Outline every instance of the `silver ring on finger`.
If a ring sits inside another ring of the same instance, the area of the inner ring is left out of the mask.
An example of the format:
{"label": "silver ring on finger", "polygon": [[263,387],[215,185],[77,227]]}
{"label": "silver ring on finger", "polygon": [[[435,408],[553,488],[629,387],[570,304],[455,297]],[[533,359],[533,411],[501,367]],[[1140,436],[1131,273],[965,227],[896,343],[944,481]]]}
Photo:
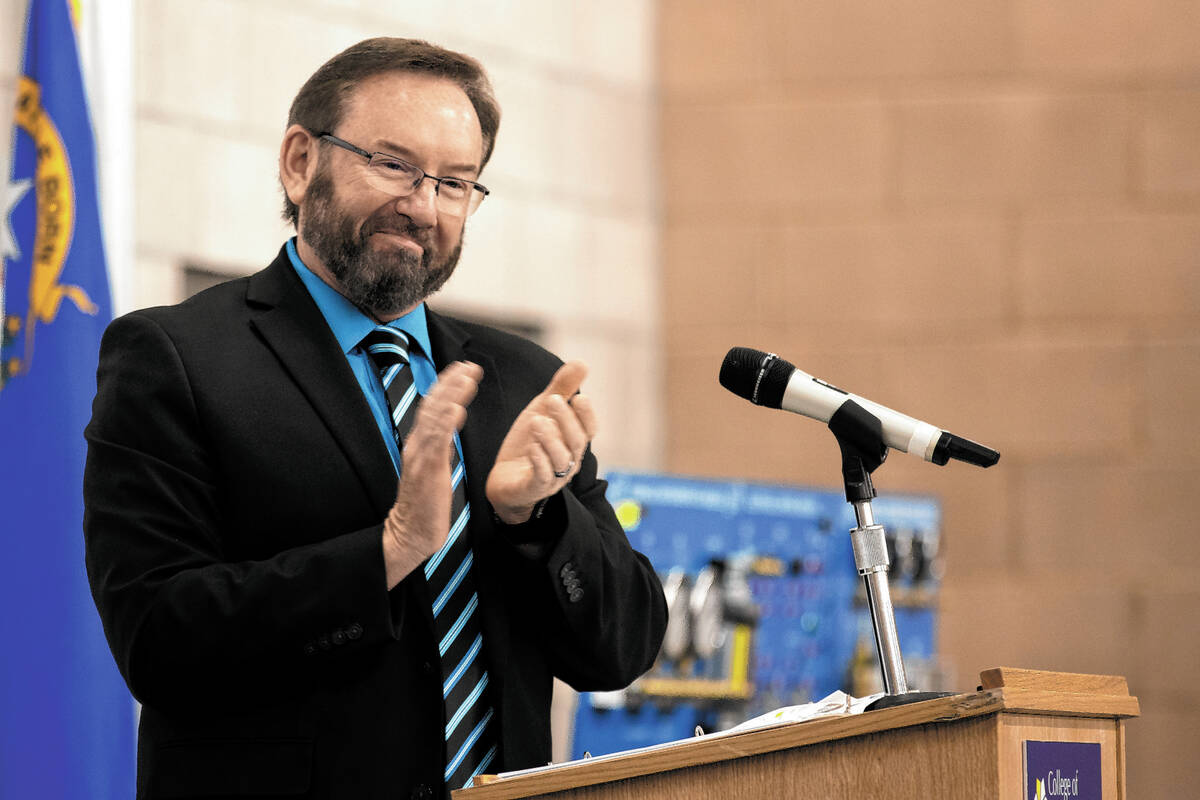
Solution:
{"label": "silver ring on finger", "polygon": [[565,468],[561,471],[555,471],[554,473],[555,477],[560,479],[567,477],[567,476],[575,466],[575,461],[571,460]]}

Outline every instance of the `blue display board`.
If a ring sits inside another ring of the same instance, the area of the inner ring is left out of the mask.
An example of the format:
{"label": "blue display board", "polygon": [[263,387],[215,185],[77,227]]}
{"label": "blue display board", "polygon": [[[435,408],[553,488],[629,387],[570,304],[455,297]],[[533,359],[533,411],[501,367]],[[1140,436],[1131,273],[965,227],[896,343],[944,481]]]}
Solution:
{"label": "blue display board", "polygon": [[[854,525],[853,514],[841,491],[614,471],[608,475],[608,495],[633,546],[649,558],[662,577],[675,570],[695,575],[712,562],[752,564],[745,579],[759,613],[749,668],[754,691],[747,699],[734,703],[699,699],[657,697],[638,692],[638,683],[625,695],[582,695],[577,711],[572,756],[607,753],[691,736],[697,724],[709,731],[774,708],[814,700],[838,689],[868,693],[876,688],[862,685],[861,677],[876,672],[873,636],[851,550],[849,531]],[[887,529],[892,556],[891,585],[897,605],[897,626],[906,663],[920,663],[936,655],[936,594],[940,576],[939,543],[940,507],[934,498],[919,496],[887,496],[874,501],[875,517]],[[689,659],[684,666],[687,676],[715,676],[726,666],[716,657]],[[650,677],[680,670],[680,665],[660,661]]]}

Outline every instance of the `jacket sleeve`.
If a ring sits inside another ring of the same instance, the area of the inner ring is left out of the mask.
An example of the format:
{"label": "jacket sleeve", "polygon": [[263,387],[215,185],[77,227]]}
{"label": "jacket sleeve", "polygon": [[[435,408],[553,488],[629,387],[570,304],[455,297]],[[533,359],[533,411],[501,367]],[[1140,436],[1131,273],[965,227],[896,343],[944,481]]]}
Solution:
{"label": "jacket sleeve", "polygon": [[551,610],[545,642],[553,673],[579,691],[613,690],[625,687],[651,667],[658,654],[666,628],[667,612],[661,583],[647,557],[633,550],[605,496],[606,482],[597,478],[597,461],[588,448],[579,473],[555,500],[554,522],[559,532],[551,532],[549,552],[537,560],[545,593],[541,599]]}
{"label": "jacket sleeve", "polygon": [[[508,678],[532,695],[549,690],[551,674],[580,691],[609,690],[625,687],[654,664],[665,632],[667,613],[661,583],[648,559],[633,549],[605,496],[607,483],[598,477],[598,461],[589,446],[572,481],[549,499],[542,519],[519,526],[505,526],[492,516],[497,536],[484,535],[484,540],[502,543],[491,577],[506,600],[515,653],[536,649],[540,663],[530,674]],[[557,356],[530,342],[473,326],[480,356],[504,367],[504,403],[497,426],[507,427],[548,383],[563,363]]]}
{"label": "jacket sleeve", "polygon": [[230,560],[223,526],[214,456],[201,423],[186,364],[162,326],[149,315],[133,314],[114,321],[103,337],[92,420],[86,429],[88,452],[84,479],[86,564],[93,595],[119,669],[135,697],[158,708],[196,708],[215,703],[241,704],[268,701],[297,688],[337,657],[394,636],[395,624],[386,589],[380,526],[352,530],[256,560]]}

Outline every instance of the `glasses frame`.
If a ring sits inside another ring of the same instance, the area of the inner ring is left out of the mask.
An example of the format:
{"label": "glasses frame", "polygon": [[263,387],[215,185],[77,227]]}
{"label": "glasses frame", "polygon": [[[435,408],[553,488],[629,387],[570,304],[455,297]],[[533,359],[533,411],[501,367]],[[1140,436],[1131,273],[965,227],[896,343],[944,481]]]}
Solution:
{"label": "glasses frame", "polygon": [[407,165],[421,176],[412,184],[410,194],[398,196],[409,196],[414,193],[423,181],[427,179],[434,181],[435,194],[440,197],[440,189],[443,182],[450,181],[455,181],[471,185],[472,189],[480,193],[480,199],[472,203],[469,198],[473,195],[468,195],[465,217],[474,213],[482,202],[491,192],[488,188],[477,182],[462,178],[452,177],[448,178],[435,176],[426,172],[418,166],[405,159],[384,152],[371,152],[359,147],[328,132],[322,132],[314,134],[317,139],[326,141],[342,149],[367,159],[368,165],[377,157],[386,158]]}

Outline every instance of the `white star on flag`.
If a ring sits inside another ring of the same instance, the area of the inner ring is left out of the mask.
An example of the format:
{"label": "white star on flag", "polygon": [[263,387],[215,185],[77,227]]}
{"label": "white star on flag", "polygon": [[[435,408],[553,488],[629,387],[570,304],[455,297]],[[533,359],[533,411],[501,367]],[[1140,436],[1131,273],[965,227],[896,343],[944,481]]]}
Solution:
{"label": "white star on flag", "polygon": [[20,256],[20,251],[11,227],[11,213],[32,185],[31,179],[25,178],[15,182],[8,182],[0,186],[0,258],[8,260],[14,260]]}

